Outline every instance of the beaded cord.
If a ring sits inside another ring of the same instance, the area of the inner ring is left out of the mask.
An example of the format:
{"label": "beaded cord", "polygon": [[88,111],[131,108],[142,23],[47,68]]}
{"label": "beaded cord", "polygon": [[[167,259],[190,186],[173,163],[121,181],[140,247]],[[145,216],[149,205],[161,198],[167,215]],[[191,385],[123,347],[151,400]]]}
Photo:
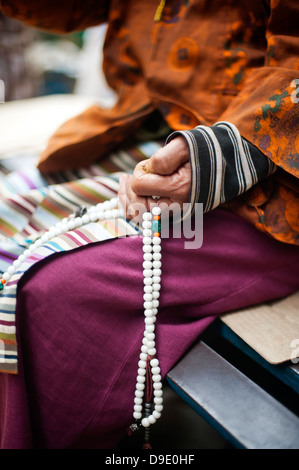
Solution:
{"label": "beaded cord", "polygon": [[144,448],[150,448],[149,426],[153,424],[161,417],[161,413],[163,409],[163,396],[161,372],[156,354],[155,339],[155,324],[158,311],[161,282],[161,209],[157,206],[150,212],[144,212],[142,225],[143,233],[143,263],[144,291],[143,300],[145,328],[139,359],[135,392],[133,417],[135,421],[130,428],[131,431],[136,431],[141,425],[145,430],[145,439]]}
{"label": "beaded cord", "polygon": [[[143,234],[143,274],[144,278],[143,297],[143,303],[145,327],[139,359],[134,402],[134,410],[133,415],[135,422],[130,426],[130,430],[134,431],[142,426],[145,430],[145,441],[144,448],[150,448],[149,437],[149,427],[160,418],[163,407],[163,396],[161,372],[156,354],[155,339],[155,322],[158,311],[161,282],[161,209],[157,206],[150,211],[143,214],[142,230]],[[96,222],[102,220],[113,219],[124,216],[123,210],[117,208],[120,201],[117,197],[89,208],[81,207],[73,214],[63,219],[49,229],[39,238],[30,244],[20,256],[13,263],[2,276],[0,280],[0,292],[6,285],[26,260],[37,249],[57,236],[80,227],[91,222]],[[160,199],[154,195],[152,199]]]}
{"label": "beaded cord", "polygon": [[117,197],[98,204],[87,209],[86,207],[81,207],[73,214],[68,217],[63,219],[49,229],[39,238],[30,244],[26,250],[17,258],[2,276],[0,280],[0,291],[4,289],[5,285],[19,269],[24,261],[37,249],[55,237],[67,232],[73,230],[91,222],[95,222],[99,220],[115,219],[124,215],[122,210],[116,209],[119,201]]}

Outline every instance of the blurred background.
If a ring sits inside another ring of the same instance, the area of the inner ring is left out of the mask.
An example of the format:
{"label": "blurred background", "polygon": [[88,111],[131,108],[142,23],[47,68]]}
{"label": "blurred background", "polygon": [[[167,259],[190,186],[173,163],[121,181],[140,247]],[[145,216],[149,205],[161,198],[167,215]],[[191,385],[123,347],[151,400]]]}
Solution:
{"label": "blurred background", "polygon": [[113,92],[109,89],[101,72],[102,56],[102,46],[106,30],[106,24],[81,32],[63,35],[48,34],[26,26],[20,22],[6,17],[0,12],[0,79],[4,81],[5,87],[5,101],[8,101],[46,95],[70,93],[93,96],[104,96],[112,101],[114,97]]}

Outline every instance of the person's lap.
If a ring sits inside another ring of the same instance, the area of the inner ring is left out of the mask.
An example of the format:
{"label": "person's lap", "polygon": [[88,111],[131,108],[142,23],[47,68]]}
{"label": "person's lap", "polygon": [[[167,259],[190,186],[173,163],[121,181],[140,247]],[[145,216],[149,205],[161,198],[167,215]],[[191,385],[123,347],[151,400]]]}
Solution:
{"label": "person's lap", "polygon": [[[143,314],[142,243],[141,237],[135,236],[88,245],[70,252],[51,256],[31,269],[20,282],[17,309],[17,327],[20,352],[20,370],[17,376],[0,376],[2,443],[3,448],[37,447],[58,448],[107,448],[115,446],[132,420],[134,393],[138,359],[144,326]],[[162,283],[159,312],[156,327],[157,355],[160,361],[163,377],[215,317],[222,313],[287,295],[299,289],[296,273],[299,257],[299,249],[272,240],[236,216],[224,210],[218,209],[204,216],[202,247],[196,250],[185,249],[184,238],[162,239]]]}

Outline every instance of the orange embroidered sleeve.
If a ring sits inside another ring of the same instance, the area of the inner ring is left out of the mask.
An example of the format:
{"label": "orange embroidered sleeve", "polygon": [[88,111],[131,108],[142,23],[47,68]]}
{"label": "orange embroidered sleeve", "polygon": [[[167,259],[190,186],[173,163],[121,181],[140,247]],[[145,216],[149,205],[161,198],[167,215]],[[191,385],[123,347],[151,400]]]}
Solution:
{"label": "orange embroidered sleeve", "polygon": [[235,124],[243,137],[252,143],[278,166],[278,171],[270,180],[260,184],[241,198],[233,201],[228,207],[256,225],[258,229],[264,231],[275,238],[286,243],[299,244],[299,86],[299,39],[298,35],[299,5],[296,0],[270,0],[271,12],[269,18],[267,32],[267,49],[264,67],[251,70],[241,91],[226,110],[221,118]]}
{"label": "orange embroidered sleeve", "polygon": [[29,25],[37,28],[50,31],[63,33],[82,30],[88,27],[97,25],[106,21],[107,19],[109,4],[109,0],[85,0],[84,2],[79,0],[63,0],[63,8],[60,0],[46,0],[42,1],[38,0],[0,0],[0,9],[4,15],[20,20]]}
{"label": "orange embroidered sleeve", "polygon": [[292,175],[299,177],[299,137],[298,133],[299,123],[299,40],[298,35],[299,5],[296,0],[271,0],[271,12],[268,23],[267,34],[267,49],[264,67],[251,70],[241,91],[226,110],[221,118],[235,124],[243,136],[255,145],[276,164]]}

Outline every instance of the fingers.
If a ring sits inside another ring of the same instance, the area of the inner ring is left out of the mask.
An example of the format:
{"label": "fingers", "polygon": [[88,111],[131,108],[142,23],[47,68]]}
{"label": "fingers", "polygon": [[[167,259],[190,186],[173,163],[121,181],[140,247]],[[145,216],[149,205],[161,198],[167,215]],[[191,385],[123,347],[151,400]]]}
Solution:
{"label": "fingers", "polygon": [[128,219],[140,219],[143,213],[158,203],[151,196],[160,196],[159,205],[164,203],[168,206],[174,202],[179,203],[182,208],[184,203],[189,201],[189,197],[191,182],[191,169],[189,161],[189,152],[187,143],[183,137],[179,136],[168,143],[164,148],[159,149],[151,158],[136,165],[133,176],[126,174],[122,174],[120,178],[119,198],[122,207]]}
{"label": "fingers", "polygon": [[135,219],[136,222],[140,222],[142,218],[142,214],[149,209],[149,203],[146,197],[139,196],[133,192],[131,184],[132,176],[124,173],[120,177],[120,185],[118,193],[120,204],[123,210],[126,215],[126,218],[130,220]]}
{"label": "fingers", "polygon": [[145,171],[149,173],[153,173],[161,175],[169,175],[175,172],[180,166],[189,161],[189,153],[188,146],[185,140],[182,136],[177,136],[172,140],[164,147],[155,152],[155,154],[149,159],[145,169]]}
{"label": "fingers", "polygon": [[[128,220],[134,219],[134,222],[139,223],[142,221],[142,214],[147,211],[151,210],[153,207],[157,205],[157,201],[151,197],[139,196],[133,191],[131,186],[132,176],[127,174],[122,174],[120,177],[120,184],[118,194],[120,204]],[[159,199],[159,205],[165,208],[170,205],[172,201],[168,198],[163,198],[163,197]]]}
{"label": "fingers", "polygon": [[162,197],[168,198],[172,201],[187,202],[189,198],[191,179],[191,168],[189,162],[182,165],[171,174],[162,176],[158,174],[150,173],[146,173],[141,165],[137,165],[134,172],[131,182],[131,186],[134,193],[141,196],[150,196],[154,195]]}

